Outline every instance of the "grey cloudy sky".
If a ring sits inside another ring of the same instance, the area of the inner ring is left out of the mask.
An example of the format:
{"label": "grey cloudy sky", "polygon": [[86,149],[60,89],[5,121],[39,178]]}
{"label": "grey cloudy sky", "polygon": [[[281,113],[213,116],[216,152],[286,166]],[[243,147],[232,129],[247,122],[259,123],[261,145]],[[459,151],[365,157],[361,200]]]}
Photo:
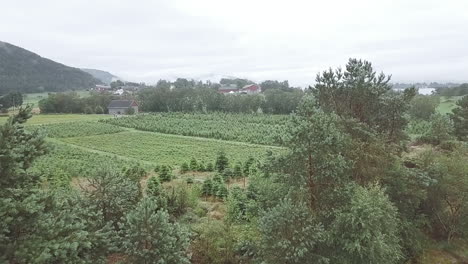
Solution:
{"label": "grey cloudy sky", "polygon": [[107,70],[125,79],[153,83],[162,78],[172,79],[178,77],[215,80],[223,76],[235,76],[261,81],[267,79],[289,80],[291,84],[303,86],[314,82],[316,73],[329,67],[343,66],[350,56],[370,60],[378,70],[393,75],[394,82],[439,81],[468,81],[468,0],[289,0],[285,1],[265,0],[105,0],[0,0],[1,11],[0,22],[0,40],[22,47],[67,65]]}

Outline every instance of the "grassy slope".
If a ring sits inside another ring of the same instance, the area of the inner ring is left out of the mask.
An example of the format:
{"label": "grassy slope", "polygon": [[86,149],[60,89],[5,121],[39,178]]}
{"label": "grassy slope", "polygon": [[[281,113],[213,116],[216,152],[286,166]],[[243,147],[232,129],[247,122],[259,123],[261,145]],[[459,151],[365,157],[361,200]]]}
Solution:
{"label": "grassy slope", "polygon": [[440,103],[438,107],[437,106],[437,111],[442,114],[444,114],[451,113],[452,109],[456,107],[456,101],[460,99],[463,96],[458,96],[446,97],[442,96],[440,99]]}

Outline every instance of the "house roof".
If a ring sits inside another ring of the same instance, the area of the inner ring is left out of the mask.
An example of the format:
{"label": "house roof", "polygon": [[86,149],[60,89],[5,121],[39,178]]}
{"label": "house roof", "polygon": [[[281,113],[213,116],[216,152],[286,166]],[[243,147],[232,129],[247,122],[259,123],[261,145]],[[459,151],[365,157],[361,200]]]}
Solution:
{"label": "house roof", "polygon": [[96,85],[95,87],[98,89],[111,89],[111,86],[105,85]]}
{"label": "house roof", "polygon": [[246,91],[244,90],[256,91],[254,90],[258,90],[261,88],[258,85],[254,84],[248,84],[250,85],[246,85],[240,90]]}
{"label": "house roof", "polygon": [[133,100],[112,100],[108,106],[108,108],[128,108],[132,106],[136,106],[137,105],[135,101]]}
{"label": "house roof", "polygon": [[218,92],[221,93],[231,93],[239,91],[239,89],[234,85],[229,85],[227,86],[223,86],[218,89]]}
{"label": "house roof", "polygon": [[227,86],[223,86],[218,89],[218,91],[231,91],[238,90],[237,86],[235,85],[225,85]]}

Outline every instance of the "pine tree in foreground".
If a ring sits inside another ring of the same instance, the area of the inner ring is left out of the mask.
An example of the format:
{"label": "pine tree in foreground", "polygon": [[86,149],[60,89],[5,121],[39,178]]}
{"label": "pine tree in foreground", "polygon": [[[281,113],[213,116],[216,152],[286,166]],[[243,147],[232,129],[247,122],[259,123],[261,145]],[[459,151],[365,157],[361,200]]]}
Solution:
{"label": "pine tree in foreground", "polygon": [[167,212],[163,210],[159,210],[156,202],[150,198],[144,198],[137,206],[136,208],[127,214],[124,221],[121,225],[122,241],[123,250],[128,257],[131,263],[146,263],[144,264],[156,263],[177,264],[190,263],[187,254],[187,249],[189,245],[189,234],[186,230],[176,223],[171,223]]}

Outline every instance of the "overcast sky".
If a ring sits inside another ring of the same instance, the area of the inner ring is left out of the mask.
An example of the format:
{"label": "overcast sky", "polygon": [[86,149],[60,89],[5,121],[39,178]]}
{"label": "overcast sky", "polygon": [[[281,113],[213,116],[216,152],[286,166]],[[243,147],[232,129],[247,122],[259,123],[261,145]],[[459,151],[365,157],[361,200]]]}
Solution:
{"label": "overcast sky", "polygon": [[304,86],[313,82],[317,73],[330,67],[343,66],[350,57],[363,58],[371,61],[376,69],[392,75],[395,82],[440,81],[468,81],[468,0],[285,0],[281,1],[269,0],[95,0],[0,0],[0,40],[28,49],[40,55],[71,66],[106,70],[127,80],[153,83],[162,78],[171,79],[179,77],[216,80],[224,76],[233,76],[261,81],[266,79],[289,80],[290,84]]}

